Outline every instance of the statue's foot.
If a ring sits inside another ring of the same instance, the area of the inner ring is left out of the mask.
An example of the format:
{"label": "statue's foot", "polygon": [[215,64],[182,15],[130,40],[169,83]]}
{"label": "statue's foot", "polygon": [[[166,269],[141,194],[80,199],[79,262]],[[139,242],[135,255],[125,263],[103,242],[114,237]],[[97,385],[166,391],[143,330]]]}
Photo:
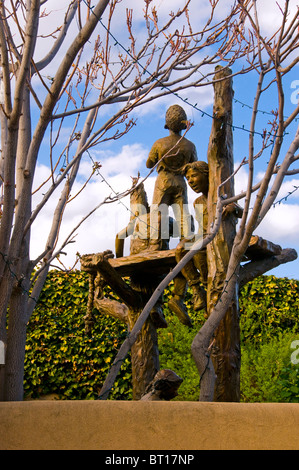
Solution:
{"label": "statue's foot", "polygon": [[174,297],[172,297],[169,301],[168,303],[169,307],[174,314],[176,314],[180,321],[185,325],[191,327],[192,323],[190,318],[187,312],[183,301]]}
{"label": "statue's foot", "polygon": [[149,252],[156,251],[160,251],[161,249],[161,244],[158,240],[158,242],[150,242],[146,250],[147,251],[151,251]]}
{"label": "statue's foot", "polygon": [[195,292],[192,293],[194,293],[193,300],[193,307],[195,311],[198,311],[206,308],[207,304],[206,299],[206,293],[204,289],[202,288],[201,288]]}
{"label": "statue's foot", "polygon": [[156,329],[157,328],[167,328],[168,326],[167,322],[164,316],[163,311],[161,307],[154,307],[150,313],[151,319]]}

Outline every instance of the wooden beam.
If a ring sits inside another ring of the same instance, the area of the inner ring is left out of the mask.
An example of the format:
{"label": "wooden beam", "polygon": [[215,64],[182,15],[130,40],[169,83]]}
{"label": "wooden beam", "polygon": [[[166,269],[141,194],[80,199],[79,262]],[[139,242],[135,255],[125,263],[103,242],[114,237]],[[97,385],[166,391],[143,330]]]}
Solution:
{"label": "wooden beam", "polygon": [[110,263],[110,259],[104,258],[103,253],[94,254],[86,255],[82,256],[81,261],[81,269],[86,272],[95,274],[100,273],[107,283],[114,291],[127,305],[132,306],[138,306],[140,303],[140,299],[138,294],[124,281],[122,277],[113,267]]}
{"label": "wooden beam", "polygon": [[[170,250],[160,251],[150,251],[124,257],[116,258],[112,258],[108,260],[110,266],[116,270],[121,277],[128,277],[139,272],[145,273],[147,272],[155,274],[165,274],[176,265],[175,254],[175,249]],[[95,272],[99,270],[96,255],[84,255],[81,259],[81,270],[89,272]]]}
{"label": "wooden beam", "polygon": [[259,260],[266,257],[276,255],[280,255],[282,251],[281,246],[275,244],[256,235],[253,235],[250,240],[249,246],[245,254],[248,259],[253,260]]}
{"label": "wooden beam", "polygon": [[281,250],[281,254],[275,254],[264,258],[259,260],[258,259],[250,261],[241,266],[240,275],[240,281],[239,286],[240,288],[257,277],[262,275],[271,270],[283,264],[296,260],[298,256],[296,250],[289,248]]}
{"label": "wooden beam", "polygon": [[[234,196],[234,180],[230,177],[234,171],[233,138],[232,126],[233,120],[233,87],[231,72],[228,68],[217,66],[215,72],[213,118],[207,156],[209,171],[208,214],[208,221],[209,227],[214,222],[216,213],[216,203],[218,199],[218,191],[220,186],[225,181],[225,185],[221,187],[222,194],[229,198]],[[241,362],[240,347],[240,333],[237,289],[225,315],[215,332],[215,338],[211,355],[215,369],[216,379],[214,401],[238,402],[240,398],[240,366]],[[210,315],[221,296],[225,285],[228,266],[233,245],[236,234],[236,220],[234,213],[222,218],[219,230],[212,242],[207,247],[207,261],[208,269],[207,292],[207,314]]]}
{"label": "wooden beam", "polygon": [[[128,277],[139,272],[145,273],[162,274],[168,273],[176,264],[175,253],[175,249],[160,251],[146,251],[138,254],[117,258],[111,258],[107,260],[110,266],[116,270],[119,276],[124,277]],[[282,247],[254,234],[251,239],[250,243],[245,255],[245,260],[257,261],[267,257],[280,255],[282,251]],[[99,254],[88,254],[82,256],[81,263],[81,270],[88,272],[92,272],[103,271],[103,267],[99,261]],[[112,271],[109,268],[110,276]]]}

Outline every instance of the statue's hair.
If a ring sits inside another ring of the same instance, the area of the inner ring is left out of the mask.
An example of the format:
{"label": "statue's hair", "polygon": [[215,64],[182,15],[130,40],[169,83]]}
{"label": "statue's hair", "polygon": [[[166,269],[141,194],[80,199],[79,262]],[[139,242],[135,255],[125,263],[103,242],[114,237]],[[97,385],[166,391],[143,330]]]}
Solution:
{"label": "statue's hair", "polygon": [[204,161],[196,161],[185,165],[183,170],[183,174],[186,175],[187,172],[191,169],[198,171],[199,171],[202,173],[203,173],[208,176],[209,174],[209,169],[208,164]]}
{"label": "statue's hair", "polygon": [[179,132],[187,128],[187,116],[184,110],[181,106],[178,105],[174,105],[169,107],[166,113],[165,121],[165,129],[169,129],[175,132]]}

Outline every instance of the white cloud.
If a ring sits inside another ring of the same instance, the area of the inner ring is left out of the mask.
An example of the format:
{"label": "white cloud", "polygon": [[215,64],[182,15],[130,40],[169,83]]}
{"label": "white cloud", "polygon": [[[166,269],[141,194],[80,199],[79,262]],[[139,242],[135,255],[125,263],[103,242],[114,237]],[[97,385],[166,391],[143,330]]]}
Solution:
{"label": "white cloud", "polygon": [[[99,157],[103,157],[102,162],[103,166],[100,171],[105,178],[109,185],[99,175],[94,177],[81,193],[67,205],[61,226],[58,248],[72,230],[84,217],[109,196],[115,197],[115,192],[119,193],[130,188],[132,184],[131,176],[136,176],[141,167],[145,165],[145,159],[148,151],[140,144],[124,145],[118,155],[113,155],[111,151],[105,160],[104,155],[99,152]],[[104,204],[77,229],[76,243],[68,245],[64,250],[68,255],[61,258],[67,267],[72,266],[77,251],[81,254],[99,252],[108,249],[114,250],[115,235],[128,224],[130,216],[129,208],[130,206],[129,197],[125,197],[118,202]],[[34,223],[32,229],[31,257],[35,259],[39,254],[43,252],[51,225],[54,211],[60,195],[61,187],[52,196],[44,207]],[[50,169],[44,165],[38,165],[36,173],[34,187],[36,188],[50,175]],[[149,201],[151,202],[155,177],[155,175],[146,180],[145,185]],[[87,178],[90,174],[91,167],[90,162],[84,161],[80,172],[80,178]],[[33,198],[34,206],[41,200],[42,195],[50,185],[50,180]],[[83,183],[75,182],[70,196],[76,195],[82,187]]]}
{"label": "white cloud", "polygon": [[[237,173],[234,180],[235,186],[235,194],[237,195],[245,191],[246,191],[248,183],[248,173],[245,167],[243,166],[242,166]],[[235,170],[239,167],[239,163],[235,163]],[[241,205],[243,204],[243,200],[240,200],[239,203]]]}
{"label": "white cloud", "polygon": [[[147,149],[140,144],[124,145],[118,155],[109,154],[107,158],[102,160],[103,166],[100,171],[106,178],[109,185],[99,176],[95,176],[82,192],[72,201],[67,205],[61,229],[60,242],[65,239],[75,225],[95,207],[109,196],[115,196],[115,192],[121,192],[131,187],[132,181],[130,176],[136,176],[139,170],[144,167],[147,154]],[[78,232],[75,245],[71,245],[65,250],[69,253],[68,260],[78,251],[81,253],[114,249],[114,241],[116,233],[126,225],[130,217],[129,208],[129,196],[118,202],[104,205],[82,225]],[[282,203],[271,210],[258,229],[258,234],[270,240],[283,245],[287,242],[295,243],[299,229],[299,205]],[[60,194],[59,189],[49,200],[34,224],[32,232],[32,251],[34,258],[43,251],[55,208]],[[248,175],[245,167],[242,167],[235,177],[235,190],[236,194],[246,189]],[[35,181],[35,188],[49,176],[50,170],[44,165],[38,165]],[[156,176],[155,173],[144,182],[150,204],[151,203]],[[80,176],[86,178],[90,175],[91,166],[90,162],[84,161],[80,170]],[[285,195],[291,190],[298,181],[292,180],[284,183],[280,194]],[[82,187],[83,183],[75,182],[70,196],[76,195]],[[194,192],[189,189],[190,211],[195,197]],[[49,186],[50,181],[39,191],[44,193]],[[34,205],[42,196],[34,195]],[[100,161],[103,155],[99,152]],[[293,195],[299,196],[299,192]]]}
{"label": "white cloud", "polygon": [[[110,187],[98,177],[94,177],[84,190],[67,206],[63,220],[58,246],[64,241],[74,227],[78,223],[98,204],[113,192],[110,188],[120,191],[127,189],[131,186],[131,176],[135,176],[143,163],[148,150],[140,144],[135,144],[131,146],[123,146],[120,152],[114,156],[111,152],[105,162],[103,158],[103,164]],[[115,250],[115,237],[118,232],[127,225],[130,217],[129,206],[129,196],[116,203],[105,204],[79,227],[76,233],[75,243],[69,245],[63,250],[68,254],[60,257],[66,267],[72,267],[76,257],[76,253],[84,254],[100,252],[108,249]],[[290,247],[296,248],[299,230],[299,204],[282,203],[270,210],[265,219],[257,229],[256,234],[275,243],[280,244],[283,248]],[[49,201],[38,217],[32,228],[32,258],[38,256],[44,249],[55,207],[59,197],[59,191]],[[246,189],[247,179],[247,172],[244,166],[236,176],[235,181],[236,192]],[[150,204],[151,203],[156,176],[156,172],[144,182]],[[37,169],[35,187],[42,182],[49,173],[49,169],[43,165],[39,165]],[[196,196],[194,192],[189,189],[190,210],[193,214],[192,204]],[[292,180],[283,184],[283,190],[288,190],[297,180]],[[73,196],[81,189],[82,184],[76,182],[72,191]],[[90,169],[83,166],[81,175],[86,177]],[[129,239],[125,243],[125,254],[129,254]],[[38,195],[34,196],[34,203],[38,201]],[[80,263],[76,266],[80,270]]]}
{"label": "white cloud", "polygon": [[[299,221],[299,204],[294,203],[299,196],[299,192],[295,191],[293,195],[286,200],[288,201],[277,202],[270,210],[256,230],[256,234],[264,238],[280,245],[285,248],[290,244],[290,247],[298,245]],[[236,174],[235,181],[235,193],[238,194],[247,189],[248,171],[246,167],[242,167],[240,171]],[[279,201],[289,195],[299,184],[299,180],[295,179],[290,180],[286,180],[282,185],[276,200]],[[264,172],[258,172],[255,182],[259,182],[264,175]],[[253,206],[255,198],[255,193],[252,197],[251,207]],[[240,205],[244,205],[244,200],[239,200]],[[238,163],[234,166],[237,167]]]}
{"label": "white cloud", "polygon": [[257,230],[258,234],[271,241],[280,245],[284,248],[298,245],[299,221],[299,204],[290,204],[282,203],[271,208],[265,218],[259,226]]}
{"label": "white cloud", "polygon": [[[259,16],[259,19],[262,35],[263,33],[269,37],[271,37],[275,33],[280,26],[283,18],[283,14],[284,8],[286,2],[283,0],[274,1],[272,0],[259,0],[257,3],[257,8]],[[297,11],[297,0],[290,0],[289,5],[289,15],[287,21],[295,15]]]}
{"label": "white cloud", "polygon": [[103,166],[101,170],[102,173],[107,176],[112,176],[121,173],[126,176],[136,176],[141,167],[144,166],[146,160],[148,155],[148,151],[142,145],[138,143],[133,143],[135,144],[123,146],[122,150],[116,157],[115,155],[107,156],[106,152],[96,152],[95,154],[100,162],[103,157]]}

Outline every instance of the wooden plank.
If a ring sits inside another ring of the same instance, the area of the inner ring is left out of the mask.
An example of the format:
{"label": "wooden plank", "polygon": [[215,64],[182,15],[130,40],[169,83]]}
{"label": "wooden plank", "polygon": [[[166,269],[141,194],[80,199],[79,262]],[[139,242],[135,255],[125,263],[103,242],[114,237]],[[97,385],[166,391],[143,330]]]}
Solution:
{"label": "wooden plank", "polygon": [[251,239],[249,246],[245,254],[248,259],[253,260],[258,260],[262,258],[273,256],[281,254],[282,250],[281,246],[275,244],[256,235],[253,235]]}
{"label": "wooden plank", "polygon": [[[117,271],[120,276],[125,277],[140,273],[146,274],[149,273],[158,275],[167,273],[176,265],[175,254],[175,249],[160,251],[146,251],[141,253],[119,258],[112,258],[108,260],[109,264]],[[251,239],[250,243],[245,255],[245,260],[259,260],[263,258],[282,254],[282,249],[280,246],[273,243],[260,237],[255,235]],[[82,256],[81,263],[81,270],[89,272],[96,272],[98,269],[99,259],[99,254],[91,254]]]}
{"label": "wooden plank", "polygon": [[123,276],[133,274],[137,272],[144,272],[159,273],[163,274],[167,272],[176,265],[175,254],[175,249],[171,250],[159,251],[145,252],[141,254],[137,254],[125,257],[120,258],[116,258],[109,260],[110,264]]}
{"label": "wooden plank", "polygon": [[[108,260],[110,265],[123,277],[130,276],[137,273],[165,274],[176,265],[175,254],[175,249],[171,250],[159,251],[150,251],[119,258],[112,258]],[[89,272],[96,271],[98,266],[97,259],[97,255],[83,255],[81,261],[81,270]]]}

